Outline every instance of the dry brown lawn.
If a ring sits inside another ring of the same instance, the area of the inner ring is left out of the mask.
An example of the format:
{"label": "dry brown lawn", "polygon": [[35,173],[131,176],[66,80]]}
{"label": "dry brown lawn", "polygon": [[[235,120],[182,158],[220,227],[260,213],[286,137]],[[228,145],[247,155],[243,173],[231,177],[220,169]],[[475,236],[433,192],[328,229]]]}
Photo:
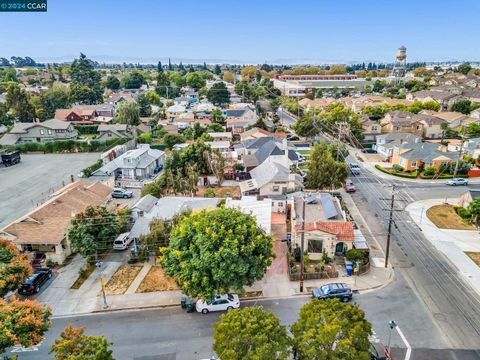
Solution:
{"label": "dry brown lawn", "polygon": [[165,291],[178,290],[179,288],[173,279],[165,275],[163,269],[159,266],[152,266],[152,267],[147,274],[136,291],[137,293],[141,293],[161,291]]}
{"label": "dry brown lawn", "polygon": [[466,255],[480,267],[480,252],[465,252]]}
{"label": "dry brown lawn", "polygon": [[[239,198],[241,194],[240,193],[240,188],[238,187],[230,187],[224,186],[226,187],[212,187],[212,188],[215,193],[216,197],[223,198],[224,196],[225,198],[227,193],[230,193],[230,196],[235,198]],[[197,193],[196,191],[196,196],[199,197],[204,197],[207,187],[199,187]]]}
{"label": "dry brown lawn", "polygon": [[124,294],[136,277],[142,268],[142,265],[134,265],[127,264],[120,266],[111,278],[106,285],[106,295],[117,295]]}
{"label": "dry brown lawn", "polygon": [[427,210],[426,215],[430,221],[431,221],[439,228],[445,229],[464,230],[475,230],[474,226],[466,223],[455,211],[452,205],[445,204],[443,205],[437,205],[432,207]]}

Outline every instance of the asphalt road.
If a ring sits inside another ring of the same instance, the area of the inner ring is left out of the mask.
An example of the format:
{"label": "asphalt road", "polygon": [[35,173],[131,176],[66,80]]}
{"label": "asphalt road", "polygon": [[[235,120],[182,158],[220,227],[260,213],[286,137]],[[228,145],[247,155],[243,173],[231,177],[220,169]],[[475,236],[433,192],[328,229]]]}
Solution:
{"label": "asphalt road", "polygon": [[[435,327],[426,324],[425,329],[433,337],[437,328],[440,332],[447,348],[478,349],[480,342],[480,303],[478,294],[468,285],[456,268],[425,238],[420,230],[406,212],[402,210],[408,203],[422,198],[447,197],[456,197],[465,189],[447,187],[441,184],[437,186],[425,184],[423,185],[398,187],[396,195],[397,199],[393,216],[395,221],[393,228],[390,257],[392,265],[396,268],[396,273],[405,279],[407,286],[399,293],[403,296],[409,297],[413,294],[417,297],[432,320]],[[388,181],[363,170],[360,178],[353,177],[357,191],[352,197],[367,221],[368,225],[379,241],[384,250],[386,247],[386,233],[388,221],[388,211],[390,203],[392,181]],[[406,302],[403,310],[404,314],[411,312],[410,303]],[[397,307],[398,317],[402,314]],[[410,335],[418,336],[416,331]],[[391,297],[385,300],[390,301]]]}
{"label": "asphalt road", "polygon": [[70,178],[72,174],[76,179],[79,172],[86,167],[92,165],[99,157],[99,153],[81,153],[77,154],[30,154],[22,155],[22,159],[20,163],[14,166],[8,167],[0,167],[0,227],[4,226],[18,218],[41,203],[48,199],[51,194],[61,188],[63,184],[68,184],[71,180]]}

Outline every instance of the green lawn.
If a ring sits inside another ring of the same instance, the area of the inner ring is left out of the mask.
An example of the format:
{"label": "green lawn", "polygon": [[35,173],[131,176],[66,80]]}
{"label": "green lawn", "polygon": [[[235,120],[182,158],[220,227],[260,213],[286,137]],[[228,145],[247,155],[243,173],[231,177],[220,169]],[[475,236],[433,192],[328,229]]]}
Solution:
{"label": "green lawn", "polygon": [[305,155],[309,155],[311,150],[310,149],[308,150],[296,150],[296,152],[298,152],[300,154]]}

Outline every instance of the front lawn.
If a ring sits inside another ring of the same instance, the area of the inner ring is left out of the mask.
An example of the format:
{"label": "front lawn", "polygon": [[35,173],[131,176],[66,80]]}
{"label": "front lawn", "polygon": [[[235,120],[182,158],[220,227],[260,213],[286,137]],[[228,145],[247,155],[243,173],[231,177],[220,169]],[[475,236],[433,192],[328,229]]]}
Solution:
{"label": "front lawn", "polygon": [[136,277],[142,268],[143,266],[126,264],[119,267],[113,275],[106,285],[106,295],[119,295],[124,294]]}
{"label": "front lawn", "polygon": [[413,178],[413,179],[417,178],[418,173],[417,171],[409,172],[396,170],[392,168],[385,168],[378,164],[376,164],[375,167],[378,170],[391,175],[406,178]]}
{"label": "front lawn", "polygon": [[147,274],[136,291],[137,293],[141,293],[161,291],[165,291],[178,290],[179,288],[173,279],[165,275],[162,267],[158,266],[152,266],[152,267]]}
{"label": "front lawn", "polygon": [[435,224],[439,228],[445,229],[462,230],[475,230],[474,226],[467,223],[455,212],[454,206],[446,204],[433,206],[427,210],[426,215],[430,221]]}
{"label": "front lawn", "polygon": [[480,252],[465,252],[465,253],[476,265],[480,267]]}

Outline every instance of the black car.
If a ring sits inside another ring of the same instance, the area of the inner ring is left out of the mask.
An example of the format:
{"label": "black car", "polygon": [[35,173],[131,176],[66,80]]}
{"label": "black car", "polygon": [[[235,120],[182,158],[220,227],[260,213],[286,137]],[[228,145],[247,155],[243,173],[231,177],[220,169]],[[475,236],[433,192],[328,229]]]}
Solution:
{"label": "black car", "polygon": [[298,136],[294,135],[288,135],[287,138],[288,141],[298,141],[301,139]]}
{"label": "black car", "polygon": [[362,150],[363,153],[376,154],[377,152],[377,151],[371,148],[366,148]]}
{"label": "black car", "polygon": [[48,268],[40,268],[36,269],[32,276],[30,276],[20,288],[18,293],[25,295],[30,295],[39,292],[42,285],[46,283],[52,276],[52,271]]}
{"label": "black car", "polygon": [[319,299],[329,299],[336,298],[344,302],[349,302],[352,298],[352,291],[346,284],[342,283],[330,283],[314,289],[312,292],[312,297]]}

